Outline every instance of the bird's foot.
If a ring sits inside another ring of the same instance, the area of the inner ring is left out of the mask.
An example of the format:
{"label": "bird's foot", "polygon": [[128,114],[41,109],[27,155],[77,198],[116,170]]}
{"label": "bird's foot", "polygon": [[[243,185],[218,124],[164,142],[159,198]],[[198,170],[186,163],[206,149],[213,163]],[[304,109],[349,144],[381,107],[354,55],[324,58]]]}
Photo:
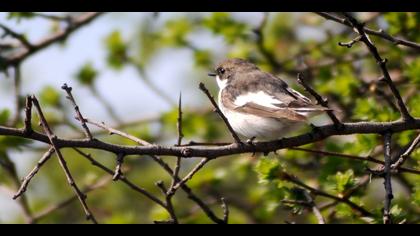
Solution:
{"label": "bird's foot", "polygon": [[253,143],[256,138],[255,136],[251,138],[246,141],[247,144],[250,145],[254,146],[254,143]]}

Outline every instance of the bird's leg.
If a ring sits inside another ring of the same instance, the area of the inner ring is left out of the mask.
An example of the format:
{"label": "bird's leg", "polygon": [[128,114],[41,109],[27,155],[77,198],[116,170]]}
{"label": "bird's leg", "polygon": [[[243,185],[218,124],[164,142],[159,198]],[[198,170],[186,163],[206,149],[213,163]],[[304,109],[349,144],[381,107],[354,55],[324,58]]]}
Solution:
{"label": "bird's leg", "polygon": [[252,155],[253,158],[256,154],[256,151],[254,143],[253,143],[256,138],[255,136],[251,138],[246,141],[246,143],[254,148]]}
{"label": "bird's leg", "polygon": [[256,138],[255,136],[251,138],[246,141],[247,144],[250,145],[255,145],[253,143]]}

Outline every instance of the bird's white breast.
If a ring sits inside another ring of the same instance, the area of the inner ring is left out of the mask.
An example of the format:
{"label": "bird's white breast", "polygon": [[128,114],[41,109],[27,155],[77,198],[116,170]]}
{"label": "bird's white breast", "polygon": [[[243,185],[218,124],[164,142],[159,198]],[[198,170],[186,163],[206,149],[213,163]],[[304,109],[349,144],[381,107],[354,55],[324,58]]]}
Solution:
{"label": "bird's white breast", "polygon": [[[262,117],[235,111],[230,109],[226,108],[221,101],[221,94],[222,90],[220,90],[218,98],[219,106],[221,110],[228,120],[233,129],[239,134],[248,138],[255,137],[259,139],[274,139],[279,138],[284,136],[287,131],[296,123],[285,120],[281,120],[270,118]],[[237,97],[241,99],[239,100],[238,104],[247,101],[247,97]],[[251,96],[268,99],[270,101],[267,97],[259,96],[262,94],[256,94]],[[258,103],[259,99],[251,101]]]}

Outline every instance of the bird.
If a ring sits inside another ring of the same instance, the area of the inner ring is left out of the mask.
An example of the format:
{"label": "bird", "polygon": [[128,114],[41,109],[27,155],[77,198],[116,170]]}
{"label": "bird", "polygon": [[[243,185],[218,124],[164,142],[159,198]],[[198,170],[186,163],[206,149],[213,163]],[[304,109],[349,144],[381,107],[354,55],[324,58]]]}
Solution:
{"label": "bird", "polygon": [[247,142],[251,142],[255,139],[260,140],[272,140],[284,137],[291,131],[304,124],[309,122],[309,118],[330,110],[330,109],[316,105],[307,97],[292,88],[283,80],[267,72],[263,71],[254,64],[247,60],[238,58],[230,58],[222,61],[215,67],[213,72],[208,73],[209,76],[215,77],[219,88],[218,99],[218,105],[221,111],[235,132],[241,136],[247,138]]}

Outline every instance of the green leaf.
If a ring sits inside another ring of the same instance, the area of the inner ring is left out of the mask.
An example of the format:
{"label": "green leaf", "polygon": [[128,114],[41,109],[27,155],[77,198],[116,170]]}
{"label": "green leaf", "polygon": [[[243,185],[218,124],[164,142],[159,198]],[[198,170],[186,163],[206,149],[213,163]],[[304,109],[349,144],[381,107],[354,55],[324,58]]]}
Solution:
{"label": "green leaf", "polygon": [[108,51],[107,57],[107,61],[110,67],[114,69],[120,70],[128,60],[127,49],[127,45],[125,41],[123,39],[120,32],[118,31],[113,31],[113,32],[109,34],[106,38],[105,43],[106,41],[106,47]]}
{"label": "green leaf", "polygon": [[223,35],[227,42],[231,44],[238,39],[244,39],[248,37],[246,33],[248,29],[246,24],[235,21],[230,15],[229,13],[221,12],[216,12],[210,16],[203,19],[203,26],[209,29],[215,34],[219,34]]}
{"label": "green leaf", "polygon": [[40,100],[42,104],[54,107],[59,107],[60,105],[60,94],[54,87],[50,86],[47,86],[43,88],[40,94]]}
{"label": "green leaf", "polygon": [[81,69],[77,72],[76,77],[79,82],[84,85],[90,86],[93,85],[94,82],[98,75],[98,71],[93,67],[92,63],[88,62],[80,68]]}
{"label": "green leaf", "polygon": [[207,68],[211,66],[212,64],[212,55],[210,51],[208,50],[195,50],[194,53],[194,59],[196,66],[201,67]]}
{"label": "green leaf", "polygon": [[331,180],[335,183],[335,191],[336,189],[337,193],[342,194],[347,190],[355,185],[355,181],[354,174],[353,170],[350,169],[343,173],[341,172],[336,172],[338,173],[334,176],[331,176],[330,179]]}
{"label": "green leaf", "polygon": [[277,159],[265,158],[261,158],[258,162],[255,168],[255,169],[258,174],[258,175],[260,182],[266,182],[277,178],[280,170],[281,170],[281,166],[279,161]]}
{"label": "green leaf", "polygon": [[7,122],[10,116],[10,110],[8,109],[3,109],[5,110],[1,110],[0,113],[0,125],[5,125]]}
{"label": "green leaf", "polygon": [[420,85],[420,58],[418,57],[406,65],[403,71],[404,71],[404,75],[408,77],[408,79],[414,83],[418,86]]}
{"label": "green leaf", "polygon": [[35,15],[33,12],[10,12],[7,17],[9,19],[17,19],[17,20],[19,23],[21,19],[30,19],[36,16]]}
{"label": "green leaf", "polygon": [[165,45],[169,46],[180,47],[187,46],[188,43],[186,38],[188,34],[192,31],[192,26],[193,26],[190,21],[186,18],[181,18],[167,21],[162,31],[160,36],[161,38],[161,42]]}

